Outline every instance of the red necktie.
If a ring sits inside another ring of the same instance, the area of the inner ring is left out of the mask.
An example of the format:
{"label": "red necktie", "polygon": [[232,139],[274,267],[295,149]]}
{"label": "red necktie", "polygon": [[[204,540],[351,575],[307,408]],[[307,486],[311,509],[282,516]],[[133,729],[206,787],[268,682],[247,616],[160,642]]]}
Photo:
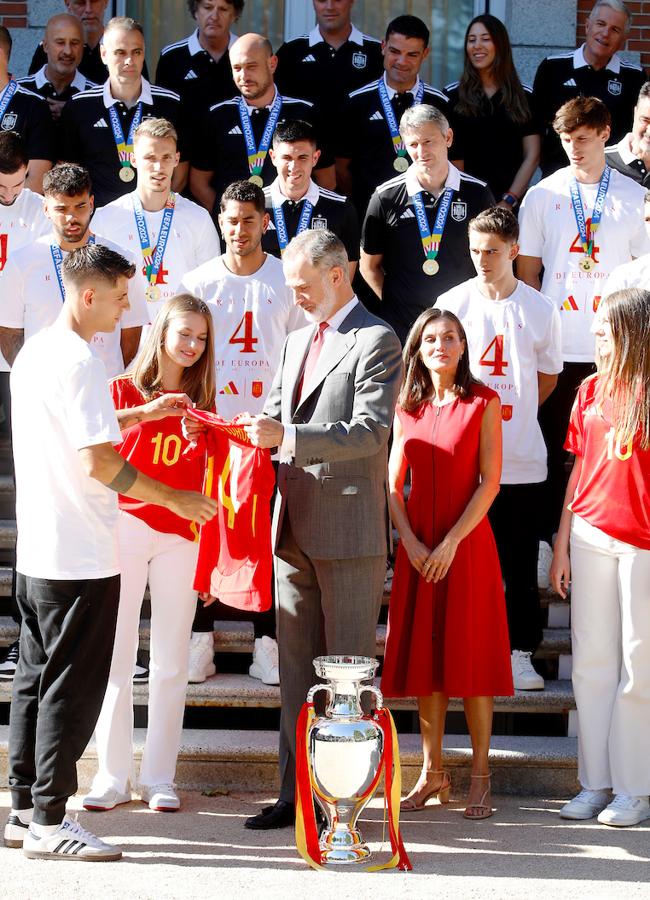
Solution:
{"label": "red necktie", "polygon": [[297,406],[301,402],[303,386],[310,381],[309,380],[314,370],[323,345],[323,334],[329,323],[325,321],[320,323],[310,345],[308,353],[305,360],[302,376],[299,382],[296,394],[297,400]]}

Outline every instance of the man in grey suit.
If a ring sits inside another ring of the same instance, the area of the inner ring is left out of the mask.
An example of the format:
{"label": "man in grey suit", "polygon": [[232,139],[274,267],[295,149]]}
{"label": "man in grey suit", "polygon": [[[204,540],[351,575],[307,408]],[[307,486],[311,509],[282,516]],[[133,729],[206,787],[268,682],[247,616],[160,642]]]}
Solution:
{"label": "man in grey suit", "polygon": [[282,258],[286,281],[311,324],[287,336],[281,363],[265,404],[264,414],[251,419],[246,429],[255,445],[280,448],[278,494],[274,511],[274,526],[281,694],[280,753],[281,790],[278,802],[245,822],[252,829],[280,828],[294,822],[295,732],[298,712],[315,677],[311,660],[320,654],[352,654],[375,656],[376,626],[382,596],[390,528],[387,501],[387,447],[402,371],[400,342],[390,327],[367,311],[354,294],[349,278],[347,254],[341,241],[330,231],[308,230],[291,240]]}

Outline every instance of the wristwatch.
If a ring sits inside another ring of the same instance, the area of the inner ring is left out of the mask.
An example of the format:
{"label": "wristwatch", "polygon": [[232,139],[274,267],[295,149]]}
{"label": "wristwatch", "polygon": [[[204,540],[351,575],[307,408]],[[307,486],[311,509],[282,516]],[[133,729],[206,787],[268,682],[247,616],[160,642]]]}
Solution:
{"label": "wristwatch", "polygon": [[505,192],[502,196],[501,200],[505,202],[513,209],[517,206],[519,202],[519,198],[511,192]]}

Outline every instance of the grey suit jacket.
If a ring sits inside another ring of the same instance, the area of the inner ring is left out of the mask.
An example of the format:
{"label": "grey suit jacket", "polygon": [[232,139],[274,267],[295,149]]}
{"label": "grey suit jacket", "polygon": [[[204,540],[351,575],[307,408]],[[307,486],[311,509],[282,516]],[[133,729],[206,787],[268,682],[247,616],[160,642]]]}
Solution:
{"label": "grey suit jacket", "polygon": [[312,325],[289,334],[284,345],[281,363],[265,403],[265,414],[296,426],[296,450],[293,464],[280,463],[278,478],[278,495],[274,512],[274,532],[276,548],[284,516],[288,514],[295,540],[304,553],[315,559],[351,558],[385,554],[391,540],[387,499],[387,446],[402,375],[401,345],[393,330],[358,302],[324,346],[297,408],[292,410],[295,390],[316,327]]}

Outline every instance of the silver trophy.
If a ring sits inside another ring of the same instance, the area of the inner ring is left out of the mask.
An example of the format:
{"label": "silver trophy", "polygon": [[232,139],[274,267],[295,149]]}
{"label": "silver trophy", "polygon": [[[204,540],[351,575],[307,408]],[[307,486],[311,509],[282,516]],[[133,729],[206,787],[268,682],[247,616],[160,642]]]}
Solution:
{"label": "silver trophy", "polygon": [[315,685],[308,691],[307,702],[311,704],[316,693],[326,690],[328,697],[325,715],[314,720],[307,738],[314,793],[326,817],[326,826],[320,837],[320,845],[325,863],[346,864],[366,860],[371,854],[355,824],[358,817],[371,798],[377,786],[383,751],[383,733],[373,719],[362,711],[360,699],[364,691],[375,695],[377,710],[383,706],[383,696],[375,686],[361,683],[373,678],[378,662],[375,658],[341,655],[317,657],[313,663],[318,676],[327,680],[326,684]]}

